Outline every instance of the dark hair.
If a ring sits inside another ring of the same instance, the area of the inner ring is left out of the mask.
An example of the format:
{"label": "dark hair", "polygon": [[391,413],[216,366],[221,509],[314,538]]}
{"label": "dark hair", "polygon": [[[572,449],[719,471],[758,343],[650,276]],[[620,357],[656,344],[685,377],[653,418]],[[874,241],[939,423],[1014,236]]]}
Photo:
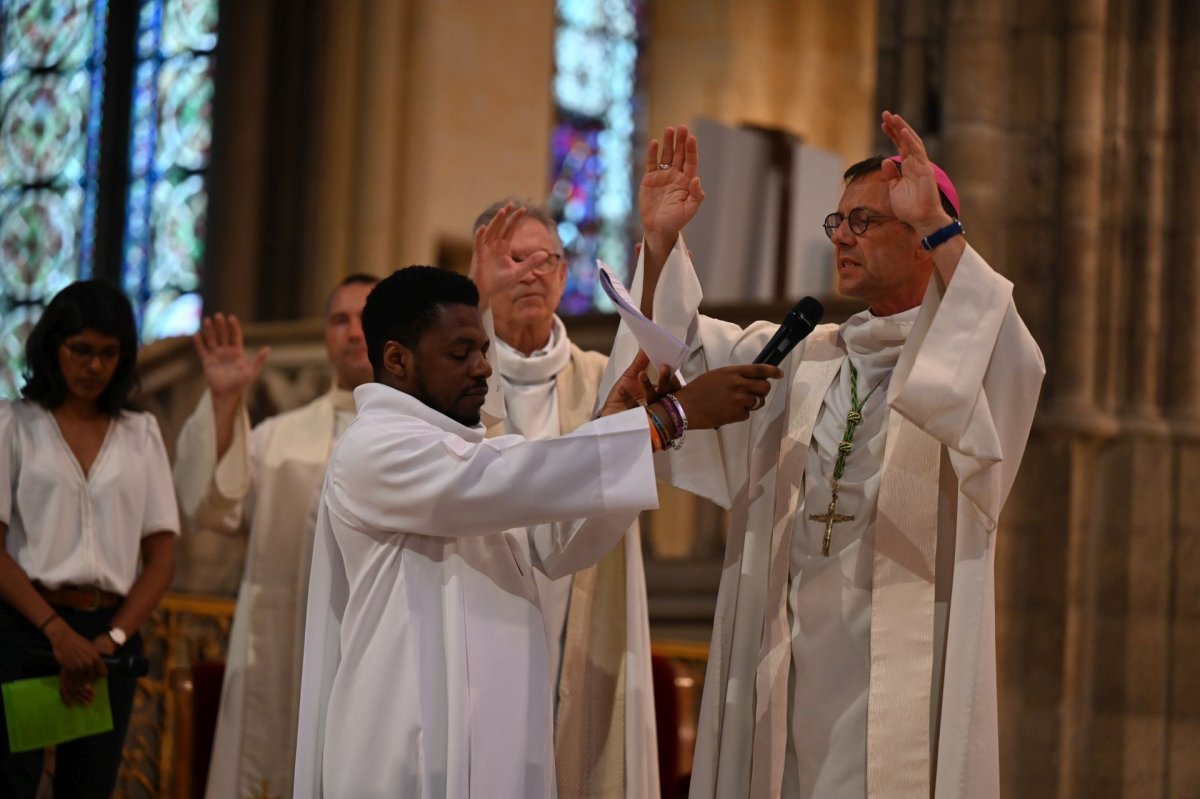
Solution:
{"label": "dark hair", "polygon": [[472,234],[493,220],[500,210],[510,203],[514,206],[514,209],[524,208],[526,212],[525,218],[540,222],[548,231],[554,239],[560,249],[562,249],[562,243],[558,231],[557,222],[546,208],[530,201],[510,196],[492,203],[477,217],[472,228]]}
{"label": "dark hair", "polygon": [[63,289],[52,299],[31,332],[25,344],[25,383],[21,390],[23,396],[50,410],[57,408],[67,399],[68,390],[59,366],[58,349],[67,338],[89,329],[116,338],[119,343],[119,358],[112,379],[97,400],[97,407],[108,416],[115,417],[129,406],[129,400],[138,383],[136,370],[137,334],[133,311],[130,302],[121,291],[111,284],[98,280],[77,281]]}
{"label": "dark hair", "polygon": [[351,285],[374,285],[378,283],[380,279],[378,276],[367,273],[352,273],[341,280],[327,295],[325,305],[325,313],[328,314],[330,308],[334,297],[342,288]]}
{"label": "dark hair", "polygon": [[[881,171],[883,162],[890,157],[881,155],[874,155],[852,165],[843,173],[844,183],[848,185],[858,178],[876,172]],[[942,207],[948,215],[955,219],[959,218],[959,213],[939,187],[939,196]]]}
{"label": "dark hair", "polygon": [[416,349],[422,335],[436,319],[441,306],[456,304],[477,306],[479,302],[478,290],[470,279],[460,274],[433,266],[411,266],[397,271],[378,282],[367,298],[362,317],[362,325],[369,358],[376,380],[381,376],[384,344],[389,341],[396,341],[411,349]]}

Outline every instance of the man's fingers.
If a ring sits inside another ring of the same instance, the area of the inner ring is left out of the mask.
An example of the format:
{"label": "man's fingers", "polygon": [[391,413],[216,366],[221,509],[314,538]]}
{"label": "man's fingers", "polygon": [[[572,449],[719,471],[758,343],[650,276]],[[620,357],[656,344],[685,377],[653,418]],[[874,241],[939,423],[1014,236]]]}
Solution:
{"label": "man's fingers", "polygon": [[884,132],[891,140],[904,159],[913,158],[922,163],[928,162],[928,157],[923,142],[909,123],[899,115],[885,110],[882,115],[883,121],[881,126]]}
{"label": "man's fingers", "polygon": [[228,318],[228,323],[230,335],[230,343],[234,345],[237,349],[244,349],[244,344],[243,331],[239,320],[236,315],[230,314]]}
{"label": "man's fingers", "polygon": [[626,375],[633,376],[644,372],[649,364],[649,357],[644,350],[639,350],[629,367],[626,370]]}
{"label": "man's fingers", "polygon": [[688,130],[686,126],[682,125],[675,129],[675,138],[671,163],[676,168],[683,170],[685,165],[688,136]]}
{"label": "man's fingers", "polygon": [[698,139],[693,135],[687,135],[685,142],[685,155],[683,165],[683,170],[685,175],[693,180],[693,181],[698,188],[698,178],[696,178],[699,157],[698,154]]}
{"label": "man's fingers", "polygon": [[783,376],[783,371],[776,366],[765,364],[743,364],[733,367],[741,377],[752,379],[761,380],[778,379]]}
{"label": "man's fingers", "polygon": [[529,270],[536,269],[545,263],[549,259],[550,254],[542,249],[529,255],[519,262],[522,266],[527,266]]}
{"label": "man's fingers", "polygon": [[655,167],[657,169],[658,163],[665,164],[674,164],[674,149],[675,129],[671,127],[667,127],[664,131],[661,151]]}
{"label": "man's fingers", "polygon": [[261,347],[256,355],[252,365],[253,373],[256,377],[261,374],[270,353],[270,347]]}
{"label": "man's fingers", "polygon": [[221,311],[214,313],[213,320],[214,338],[218,347],[227,346],[230,342],[230,333],[227,318]]}
{"label": "man's fingers", "polygon": [[479,241],[485,243],[489,243],[498,238],[513,208],[511,201],[499,210],[490,222],[482,228],[482,234]]}
{"label": "man's fingers", "polygon": [[522,261],[516,261],[510,258],[505,259],[508,264],[506,276],[497,282],[497,287],[502,289],[503,287],[514,285],[522,280],[533,271],[538,264],[545,260],[544,256],[540,261],[531,257]]}
{"label": "man's fingers", "polygon": [[646,158],[646,173],[653,173],[657,171],[659,144],[658,139],[652,139],[647,147]]}
{"label": "man's fingers", "polygon": [[202,337],[206,352],[210,352],[216,348],[216,339],[214,330],[212,317],[208,316],[203,318],[200,333]]}
{"label": "man's fingers", "polygon": [[510,240],[514,234],[517,226],[526,213],[525,207],[518,207],[508,217],[503,226],[500,232],[499,238],[506,240]]}

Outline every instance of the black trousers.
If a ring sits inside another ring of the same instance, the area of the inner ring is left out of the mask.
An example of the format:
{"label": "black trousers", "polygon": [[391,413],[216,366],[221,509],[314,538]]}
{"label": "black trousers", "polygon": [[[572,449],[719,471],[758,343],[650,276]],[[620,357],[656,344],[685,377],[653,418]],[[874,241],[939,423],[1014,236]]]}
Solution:
{"label": "black trousers", "polygon": [[[66,742],[56,747],[54,775],[54,795],[56,799],[107,799],[114,793],[136,687],[136,677],[109,673],[108,685],[114,728],[108,732]],[[22,615],[6,603],[0,602],[0,682],[52,674],[55,670],[29,665],[27,655],[31,648],[50,650],[49,641]],[[43,750],[16,753],[10,753],[6,724],[0,723],[0,797],[7,799],[35,799],[43,768]],[[110,629],[115,607],[87,611],[54,607],[65,622],[80,635],[90,640]],[[139,635],[132,635],[123,649],[140,654],[143,646]],[[3,699],[0,695],[0,712],[3,712]]]}

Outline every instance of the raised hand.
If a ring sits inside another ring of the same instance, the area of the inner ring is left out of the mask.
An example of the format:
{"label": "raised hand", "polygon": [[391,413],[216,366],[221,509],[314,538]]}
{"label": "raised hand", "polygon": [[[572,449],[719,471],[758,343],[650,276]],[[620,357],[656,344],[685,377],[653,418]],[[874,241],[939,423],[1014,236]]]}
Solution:
{"label": "raised hand", "polygon": [[648,146],[644,172],[639,190],[638,201],[639,213],[648,243],[652,239],[668,247],[672,245],[679,233],[696,214],[704,198],[704,193],[697,175],[698,159],[698,145],[696,137],[688,132],[686,125],[675,128],[668,127],[664,132],[661,150],[658,140],[652,140]]}
{"label": "raised hand", "polygon": [[900,115],[883,111],[881,128],[895,145],[902,160],[902,166],[889,159],[883,162],[882,173],[888,184],[892,212],[901,220],[907,223],[921,235],[925,235],[951,223],[951,217],[942,209],[934,172],[923,142],[912,127]]}
{"label": "raised hand", "polygon": [[722,425],[745,420],[752,411],[762,407],[771,386],[768,380],[782,378],[782,371],[777,367],[764,364],[744,364],[723,367],[704,373],[676,392],[675,396],[683,407],[688,421],[689,429],[714,429]]}
{"label": "raised hand", "polygon": [[617,379],[598,413],[597,417],[607,416],[637,407],[645,401],[642,387],[641,378],[649,364],[649,357],[640,349],[635,358],[623,373]]}
{"label": "raised hand", "polygon": [[641,350],[630,365],[615,382],[597,416],[606,416],[655,402],[665,394],[677,390],[680,386],[666,365],[660,369],[657,385],[651,382],[645,371],[650,364],[649,357]]}
{"label": "raised hand", "polygon": [[550,253],[539,251],[520,260],[514,259],[511,252],[512,240],[526,212],[525,208],[514,208],[512,203],[508,203],[489,223],[476,231],[469,273],[469,277],[475,282],[480,294],[480,310],[488,308],[492,298],[510,289],[549,258]]}
{"label": "raised hand", "polygon": [[245,349],[242,328],[236,316],[218,312],[212,316],[203,318],[201,330],[193,336],[194,345],[201,362],[206,382],[214,397],[239,395],[259,377],[269,354],[269,348],[262,347],[253,358],[248,358]]}

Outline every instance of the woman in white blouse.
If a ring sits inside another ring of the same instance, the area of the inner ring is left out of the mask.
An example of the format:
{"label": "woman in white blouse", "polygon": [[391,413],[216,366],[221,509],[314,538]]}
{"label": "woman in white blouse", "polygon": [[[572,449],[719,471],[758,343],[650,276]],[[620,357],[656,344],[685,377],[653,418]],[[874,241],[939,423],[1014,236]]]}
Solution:
{"label": "woman in white blouse", "polygon": [[[130,304],[117,288],[100,281],[81,281],[66,287],[52,300],[26,342],[26,380],[20,401],[0,401],[0,622],[0,683],[45,673],[35,653],[50,651],[59,665],[61,697],[70,706],[94,702],[93,680],[106,674],[115,729],[57,746],[54,793],[55,797],[108,797],[113,793],[135,689],[135,677],[107,670],[102,656],[142,652],[138,631],[172,580],[179,523],[169,464],[156,420],[149,414],[129,411],[128,402],[136,383],[136,329]],[[42,770],[42,751],[10,753],[4,724],[0,724],[0,796],[33,799]]]}

